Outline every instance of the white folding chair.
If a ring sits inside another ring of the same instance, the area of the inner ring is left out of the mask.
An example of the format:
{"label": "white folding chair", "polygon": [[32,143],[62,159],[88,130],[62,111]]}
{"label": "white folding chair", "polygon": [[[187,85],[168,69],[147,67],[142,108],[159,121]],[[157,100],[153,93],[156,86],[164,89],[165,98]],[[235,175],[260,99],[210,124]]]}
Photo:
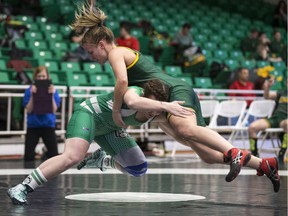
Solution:
{"label": "white folding chair", "polygon": [[245,141],[245,137],[243,133],[244,131],[248,131],[249,122],[249,118],[253,117],[256,121],[256,119],[265,118],[269,118],[272,114],[274,110],[275,106],[275,101],[273,100],[256,100],[258,101],[253,101],[250,105],[249,109],[247,111],[243,120],[238,128],[235,128],[236,131],[234,135],[231,140],[232,141],[236,138],[239,132],[241,133],[241,135],[244,147],[246,150]]}
{"label": "white folding chair", "polygon": [[214,115],[215,114],[217,109],[219,105],[219,101],[215,100],[200,100],[201,109],[202,115],[204,118],[210,118],[210,121]]}
{"label": "white folding chair", "polygon": [[[228,141],[231,141],[236,131],[236,129],[240,127],[244,116],[247,104],[246,101],[227,100],[229,101],[222,101],[219,105],[214,116],[212,118],[208,127],[213,130],[220,132],[230,133],[230,135]],[[223,117],[227,118],[227,123],[223,125],[219,125],[217,124],[217,120],[220,116]],[[232,118],[237,118],[237,120],[235,124],[233,126],[232,122]]]}

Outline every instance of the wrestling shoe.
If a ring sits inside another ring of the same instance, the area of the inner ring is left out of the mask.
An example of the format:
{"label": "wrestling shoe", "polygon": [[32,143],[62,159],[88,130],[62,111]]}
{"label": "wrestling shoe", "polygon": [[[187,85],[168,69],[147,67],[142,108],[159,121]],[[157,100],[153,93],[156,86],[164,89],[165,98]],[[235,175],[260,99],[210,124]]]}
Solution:
{"label": "wrestling shoe", "polygon": [[224,162],[226,163],[230,163],[230,170],[225,179],[227,182],[231,182],[232,181],[237,177],[241,170],[242,166],[245,166],[251,158],[251,154],[249,152],[241,150],[236,148],[233,148],[228,151],[224,153]]}
{"label": "wrestling shoe", "polygon": [[9,188],[7,192],[7,194],[13,203],[13,204],[18,205],[25,205],[27,204],[27,200],[26,198],[28,193],[32,192],[33,190],[33,189],[26,185],[22,184],[19,184],[14,187]]}
{"label": "wrestling shoe", "polygon": [[106,171],[108,166],[109,166],[109,162],[107,165],[107,160],[109,160],[109,159],[105,151],[100,148],[100,149],[97,150],[90,155],[86,157],[81,161],[77,167],[78,170],[82,169],[83,167],[90,168],[100,168],[101,171]]}
{"label": "wrestling shoe", "polygon": [[261,163],[258,169],[257,170],[257,174],[258,176],[262,176],[265,174],[271,181],[273,185],[274,191],[277,192],[279,191],[280,187],[280,177],[278,173],[278,162],[276,158],[264,158]]}

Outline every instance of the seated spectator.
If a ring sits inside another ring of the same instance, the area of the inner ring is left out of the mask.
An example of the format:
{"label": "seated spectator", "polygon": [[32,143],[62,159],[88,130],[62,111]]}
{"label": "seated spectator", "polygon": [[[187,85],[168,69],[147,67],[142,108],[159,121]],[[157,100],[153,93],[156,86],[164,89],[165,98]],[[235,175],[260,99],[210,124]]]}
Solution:
{"label": "seated spectator", "polygon": [[140,51],[140,47],[138,39],[134,37],[130,34],[131,27],[130,26],[128,23],[123,22],[121,23],[120,24],[120,35],[117,39],[116,37],[116,43],[118,46],[122,46],[130,48],[134,50]]}
{"label": "seated spectator", "polygon": [[283,48],[284,50],[286,46],[285,44],[282,40],[281,34],[280,31],[274,31],[273,38],[270,44],[269,49],[270,47],[271,57],[273,58],[277,58],[281,57],[283,50]]}
{"label": "seated spectator", "polygon": [[253,155],[258,156],[257,139],[257,133],[262,130],[269,128],[278,128],[280,127],[284,129],[285,134],[284,134],[281,146],[278,157],[280,163],[284,163],[284,156],[286,152],[287,148],[287,135],[288,129],[287,108],[287,104],[288,100],[287,95],[287,79],[285,88],[280,90],[276,93],[277,92],[271,92],[269,91],[274,82],[274,78],[269,79],[271,80],[266,80],[263,86],[265,99],[271,99],[275,100],[278,104],[272,116],[268,119],[260,119],[252,122],[248,129],[249,133],[250,149]]}
{"label": "seated spectator", "polygon": [[241,42],[240,47],[245,56],[250,55],[250,57],[253,57],[255,52],[257,48],[258,40],[258,31],[256,29],[252,29],[247,37],[241,40]]}
{"label": "seated spectator", "polygon": [[[23,105],[26,109],[28,114],[27,117],[27,130],[25,138],[25,148],[24,161],[34,161],[35,157],[35,149],[38,143],[40,137],[41,137],[47,149],[46,156],[49,158],[58,155],[57,141],[55,132],[56,118],[55,112],[56,112],[60,105],[60,99],[59,95],[57,91],[51,83],[49,85],[49,74],[47,68],[43,66],[40,66],[35,69],[33,76],[33,80],[35,83],[25,90],[23,101]],[[44,81],[44,79],[48,81],[49,86],[44,83],[40,86],[37,87],[36,81]]]}
{"label": "seated spectator", "polygon": [[73,32],[70,36],[70,39],[72,43],[79,43],[79,46],[70,52],[67,52],[63,58],[63,61],[70,61],[75,62],[73,61],[79,62],[77,61],[84,62],[88,62],[92,61],[92,60],[88,52],[81,46],[80,47],[80,43],[83,37],[83,35],[75,35]]}
{"label": "seated spectator", "polygon": [[[231,89],[244,90],[254,90],[254,85],[253,83],[249,81],[249,70],[246,68],[242,68],[238,71],[237,76],[237,80],[236,80],[231,84],[229,88]],[[239,94],[233,93],[229,93],[229,96],[234,96],[251,97],[255,97],[255,94],[251,93],[243,93]],[[249,100],[247,100],[247,104],[249,107],[252,101],[251,99]]]}
{"label": "seated spectator", "polygon": [[[190,32],[191,26],[189,23],[184,23],[182,26],[181,30],[177,33],[175,35],[170,45],[175,46],[176,48],[175,53],[176,51],[176,61],[181,64],[183,63],[184,59],[183,55],[185,50],[188,48],[192,47],[193,40],[192,36]],[[197,48],[196,47],[195,50],[195,54],[197,50]]]}
{"label": "seated spectator", "polygon": [[270,50],[269,49],[270,41],[267,37],[267,36],[264,32],[260,32],[258,38],[258,42],[256,52],[255,59],[260,60],[269,60],[269,54]]}

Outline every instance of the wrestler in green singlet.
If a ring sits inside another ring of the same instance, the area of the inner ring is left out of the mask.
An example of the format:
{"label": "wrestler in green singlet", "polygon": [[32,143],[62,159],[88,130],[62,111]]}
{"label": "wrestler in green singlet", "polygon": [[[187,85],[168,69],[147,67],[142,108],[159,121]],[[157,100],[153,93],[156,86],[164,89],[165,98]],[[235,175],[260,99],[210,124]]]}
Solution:
{"label": "wrestler in green singlet", "polygon": [[192,87],[184,81],[180,80],[179,78],[175,78],[167,75],[161,71],[161,69],[152,64],[147,58],[140,53],[136,52],[137,51],[131,50],[136,53],[136,57],[133,63],[127,67],[128,79],[128,86],[134,85],[141,86],[146,82],[153,79],[158,79],[170,87],[169,91],[170,93],[169,101],[186,101],[181,105],[192,108],[195,112],[197,119],[197,126],[206,126],[205,122],[202,116],[200,104],[197,95],[194,91]]}

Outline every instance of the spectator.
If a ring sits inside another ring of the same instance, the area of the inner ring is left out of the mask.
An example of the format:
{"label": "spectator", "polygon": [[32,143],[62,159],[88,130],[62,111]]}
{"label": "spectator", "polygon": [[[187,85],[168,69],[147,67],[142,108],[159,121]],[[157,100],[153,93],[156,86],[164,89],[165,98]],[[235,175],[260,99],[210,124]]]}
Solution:
{"label": "spectator", "polygon": [[117,39],[116,37],[116,43],[118,46],[122,46],[130,48],[134,50],[135,50],[139,51],[140,49],[139,42],[137,38],[133,37],[130,33],[131,28],[129,24],[122,22],[124,23],[120,23],[120,35]]}
{"label": "spectator", "polygon": [[[81,62],[90,62],[91,60],[91,58],[89,54],[85,51],[83,47],[79,45],[79,46],[70,52],[67,52],[63,58],[64,61]],[[70,36],[70,39],[72,43],[80,43],[83,37],[83,35],[75,35],[73,32]]]}
{"label": "spectator", "polygon": [[273,17],[272,25],[274,28],[278,28],[283,27],[287,29],[287,4],[284,0],[280,0],[274,12]]}
{"label": "spectator", "polygon": [[[192,46],[193,40],[192,36],[190,33],[191,25],[188,23],[184,23],[182,26],[181,30],[175,35],[171,43],[172,46],[175,46],[176,50],[176,62],[183,64],[184,60],[184,51]],[[195,50],[195,54],[197,50],[197,48],[196,47]]]}
{"label": "spectator", "polygon": [[258,40],[257,48],[256,52],[255,59],[260,60],[269,60],[269,49],[270,41],[267,37],[267,36],[264,32],[260,32],[262,33],[259,33]]}
{"label": "spectator", "polygon": [[276,31],[278,30],[274,31],[273,38],[270,44],[271,57],[273,58],[277,58],[281,57],[282,53],[283,53],[283,49],[285,49],[285,44],[282,40],[281,34],[280,31]]}
{"label": "spectator", "polygon": [[250,57],[253,57],[255,52],[257,48],[258,40],[257,41],[258,35],[258,30],[252,28],[249,34],[246,38],[242,39],[240,46],[241,49],[245,56],[250,55]]}
{"label": "spectator", "polygon": [[[33,161],[35,158],[35,149],[40,137],[41,137],[47,149],[46,156],[49,158],[57,155],[58,153],[56,136],[55,132],[55,128],[56,118],[55,113],[60,104],[60,99],[59,95],[57,91],[52,84],[43,89],[42,87],[38,87],[34,84],[25,90],[23,104],[27,110],[28,115],[27,118],[27,131],[25,139],[25,150],[24,161]],[[39,66],[34,70],[33,78],[34,82],[38,80],[49,80],[49,74],[47,68],[43,66]],[[40,109],[48,108],[50,111],[40,114],[36,114],[36,110]],[[40,96],[45,99],[39,104],[39,100],[35,100]]]}
{"label": "spectator", "polygon": [[177,45],[179,47],[183,47],[187,48],[191,46],[193,41],[192,36],[190,33],[191,25],[188,23],[184,23],[182,26],[181,30],[176,34],[172,42],[172,45]]}
{"label": "spectator", "polygon": [[269,91],[274,82],[274,78],[269,79],[271,80],[266,80],[263,86],[265,99],[271,99],[275,100],[278,104],[272,116],[268,119],[260,119],[253,122],[251,124],[248,129],[249,133],[250,149],[253,155],[258,155],[257,140],[257,133],[262,130],[264,130],[268,128],[276,128],[280,127],[283,128],[285,133],[283,137],[281,146],[278,157],[279,161],[279,163],[283,164],[284,160],[284,156],[286,152],[287,148],[287,135],[288,129],[287,108],[287,104],[288,100],[287,95],[287,79],[286,82],[286,86],[285,88],[280,90],[276,93],[277,92],[271,92]]}
{"label": "spectator", "polygon": [[[236,80],[231,84],[229,88],[231,89],[244,90],[254,90],[254,85],[253,83],[249,81],[249,70],[246,68],[242,68],[238,71],[237,76],[237,80]],[[239,94],[233,93],[229,93],[229,96],[234,96],[251,97],[255,97],[255,94],[251,93],[243,93]],[[248,101],[247,99],[247,104],[249,107],[252,101],[250,98]]]}

